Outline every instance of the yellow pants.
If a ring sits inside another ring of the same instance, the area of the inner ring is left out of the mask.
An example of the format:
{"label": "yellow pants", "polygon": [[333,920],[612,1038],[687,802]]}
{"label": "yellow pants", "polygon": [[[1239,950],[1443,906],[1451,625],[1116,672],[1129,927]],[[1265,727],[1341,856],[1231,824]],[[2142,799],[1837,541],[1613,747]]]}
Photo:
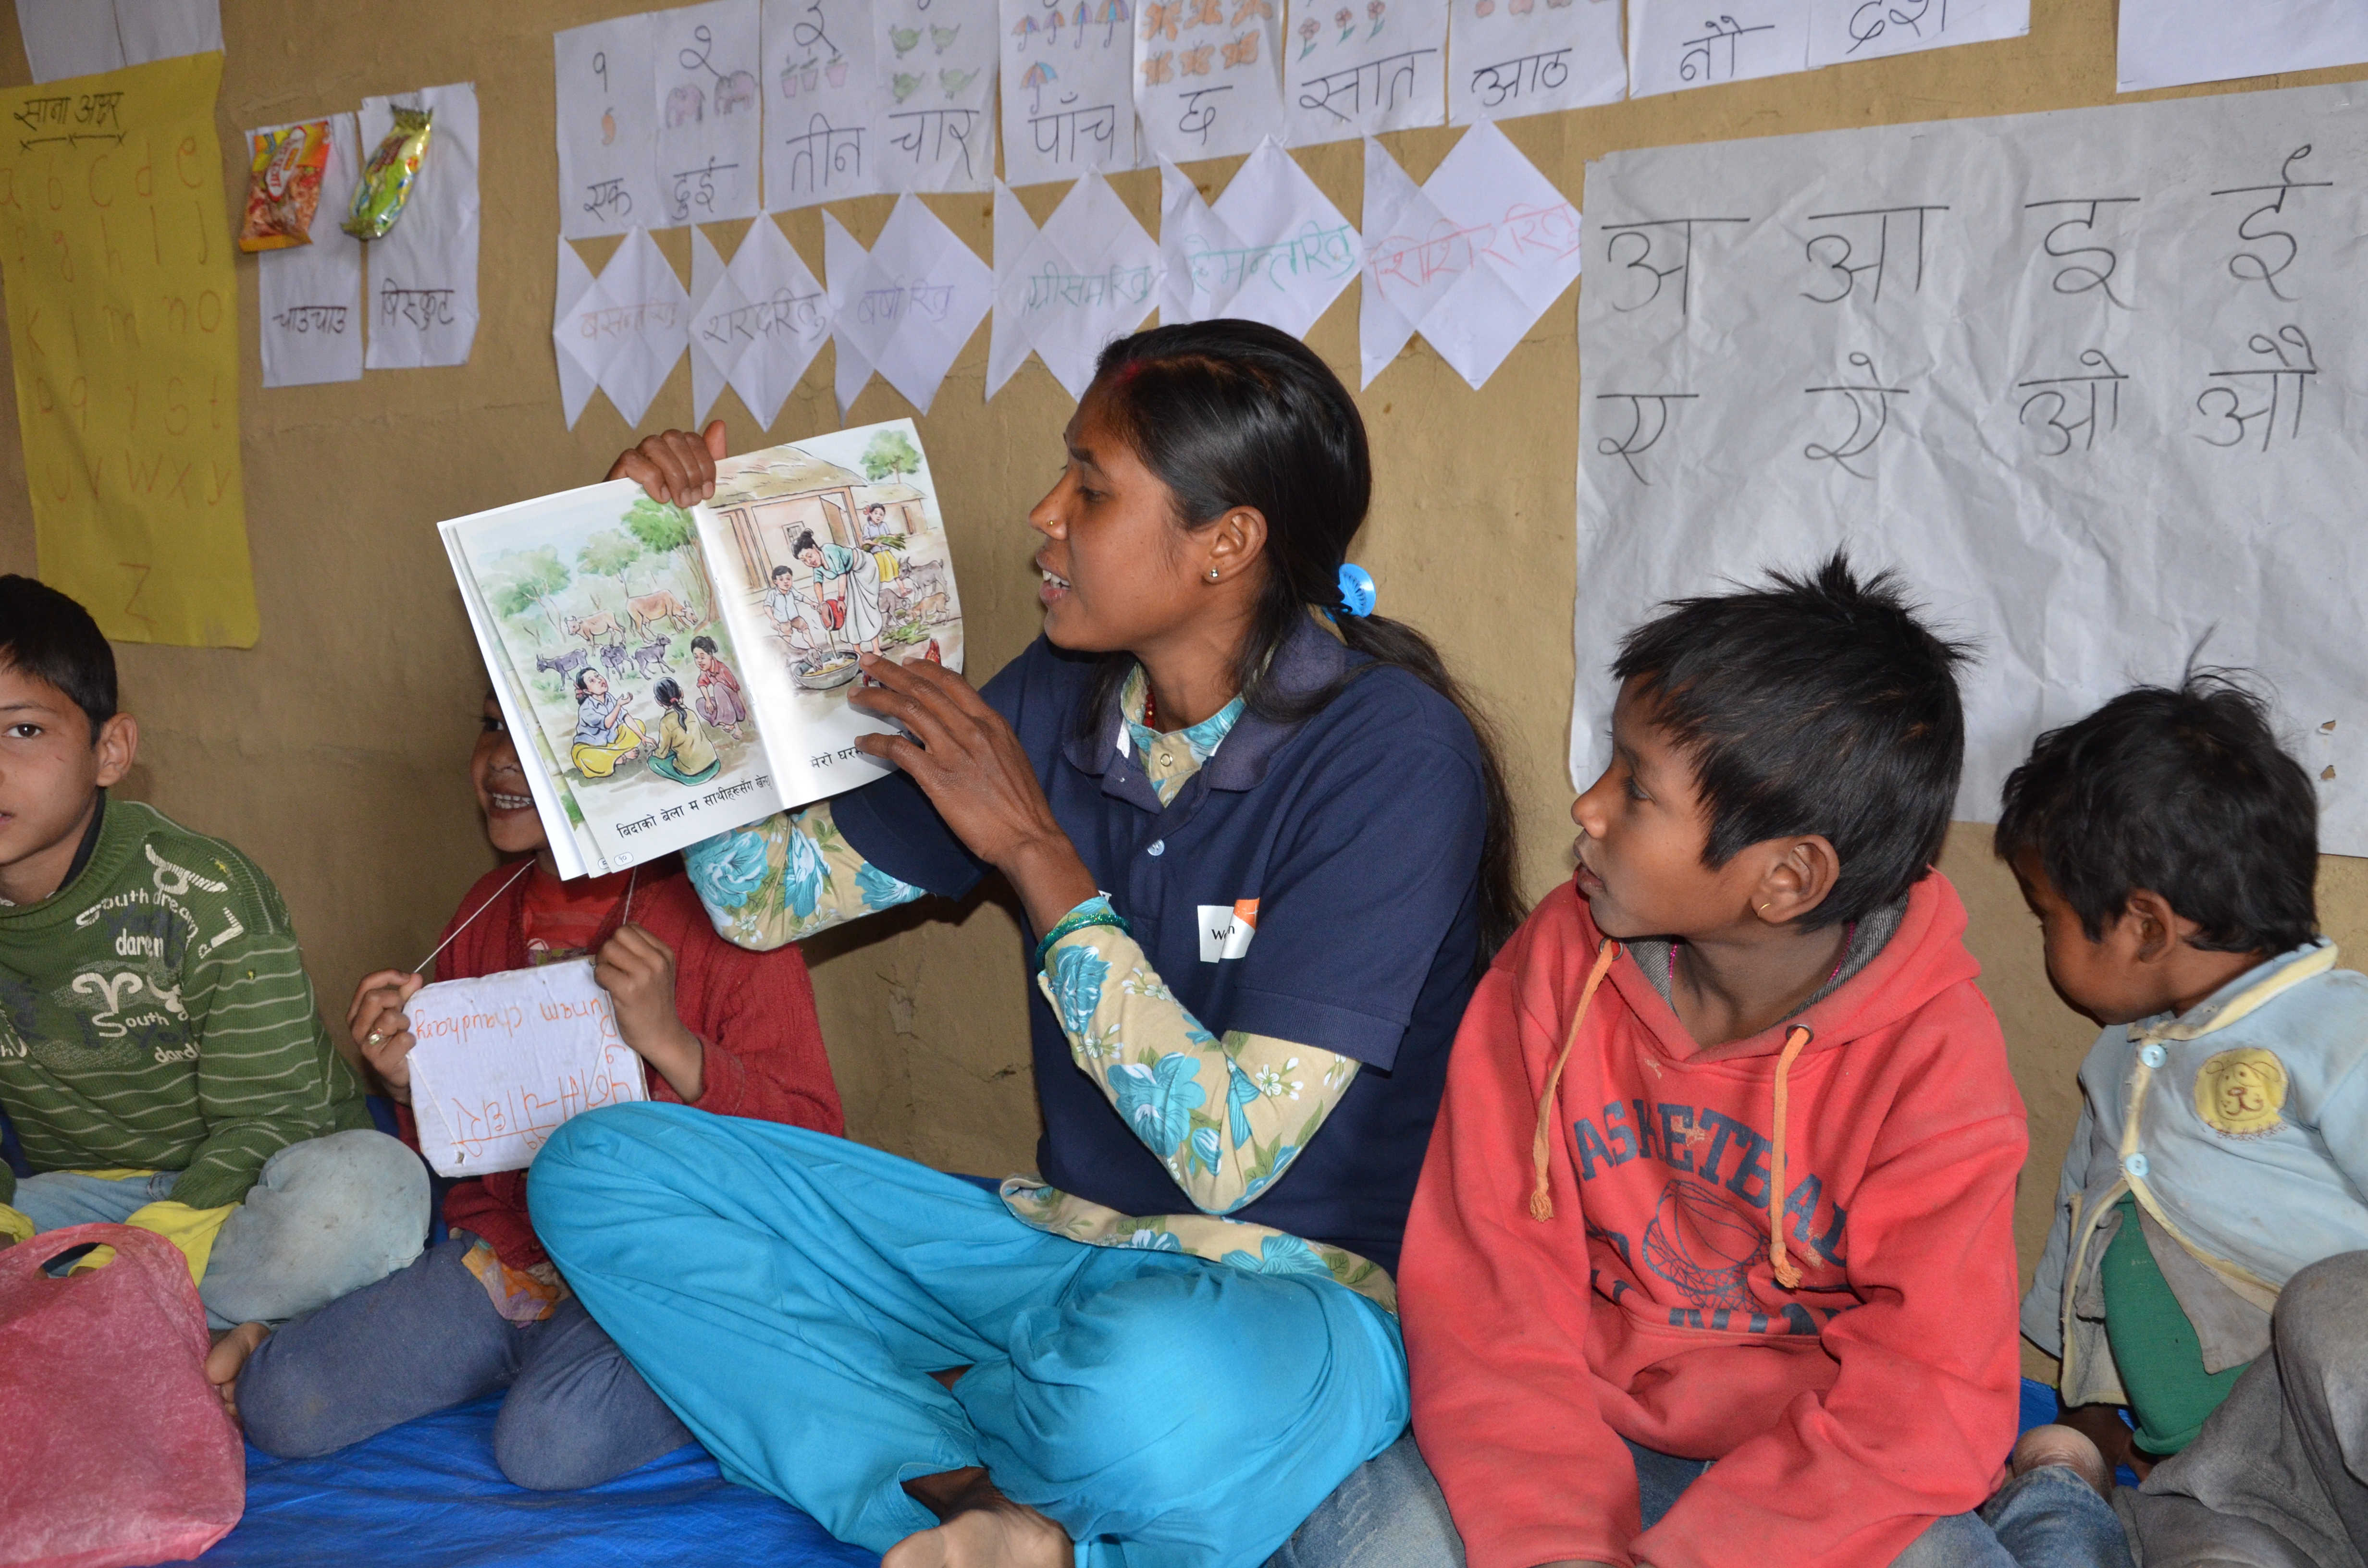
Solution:
{"label": "yellow pants", "polygon": [[607,778],[613,772],[618,763],[646,742],[645,733],[635,720],[627,720],[620,730],[617,740],[606,745],[594,745],[579,742],[574,745],[571,755],[572,763],[587,778]]}

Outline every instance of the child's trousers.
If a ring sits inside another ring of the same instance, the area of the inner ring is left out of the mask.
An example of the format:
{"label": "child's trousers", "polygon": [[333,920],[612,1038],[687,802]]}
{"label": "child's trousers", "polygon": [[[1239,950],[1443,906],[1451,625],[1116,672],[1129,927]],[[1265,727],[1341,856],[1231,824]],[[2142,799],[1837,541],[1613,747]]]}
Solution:
{"label": "child's trousers", "polygon": [[2133,1520],[2146,1568],[2358,1568],[2368,1562],[2368,1253],[2354,1252],[2316,1262],[2289,1279],[2273,1312],[2271,1349],[2255,1361],[2184,1450],[2154,1468],[2138,1492],[2118,1492],[2115,1501]]}
{"label": "child's trousers", "polygon": [[[268,1158],[256,1183],[216,1236],[199,1290],[212,1327],[223,1330],[247,1321],[279,1322],[308,1312],[402,1268],[420,1253],[427,1232],[430,1199],[428,1175],[418,1155],[396,1140],[372,1131],[356,1129],[290,1144]],[[88,1222],[120,1222],[147,1205],[171,1199],[178,1172],[114,1178],[58,1171],[20,1179],[11,1204],[33,1221],[37,1233]]]}
{"label": "child's trousers", "polygon": [[[901,1486],[905,1480],[983,1464],[998,1488],[1062,1525],[1091,1568],[1249,1568],[1263,1562],[1346,1475],[1400,1435],[1409,1413],[1402,1340],[1390,1314],[1325,1276],[1264,1275],[1167,1251],[1092,1247],[1025,1226],[992,1193],[893,1155],[797,1128],[643,1103],[581,1115],[564,1125],[533,1164],[529,1194],[539,1235],[585,1303],[732,1478],[788,1498],[840,1539],[880,1551],[939,1521]],[[969,1367],[950,1392],[929,1374]]]}
{"label": "child's trousers", "polygon": [[408,1267],[289,1324],[264,1341],[240,1373],[236,1398],[247,1437],[265,1452],[288,1459],[328,1454],[394,1426],[507,1389],[494,1432],[495,1458],[509,1481],[537,1490],[567,1490],[599,1484],[693,1440],[575,1298],[562,1300],[548,1319],[519,1325],[502,1317],[481,1280],[461,1262],[474,1240],[462,1235],[430,1249]]}

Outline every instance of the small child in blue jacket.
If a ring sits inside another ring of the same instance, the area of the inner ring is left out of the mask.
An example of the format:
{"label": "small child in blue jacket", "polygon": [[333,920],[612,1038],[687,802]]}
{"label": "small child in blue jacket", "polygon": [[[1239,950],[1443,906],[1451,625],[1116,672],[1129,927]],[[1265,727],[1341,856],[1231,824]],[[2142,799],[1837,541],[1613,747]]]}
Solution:
{"label": "small child in blue jacket", "polygon": [[[2078,1074],[2084,1108],[2060,1176],[2058,1211],[2021,1320],[2025,1336],[2060,1360],[2065,1424],[2036,1437],[2075,1448],[2100,1488],[2119,1461],[2151,1472],[2142,1493],[2115,1498],[2148,1562],[2203,1550],[2214,1564],[2358,1561],[2356,1554],[2279,1556],[2319,1531],[2348,1545],[2347,1518],[2368,1523],[2368,1489],[2340,1460],[2368,1430],[2368,1399],[2345,1400],[2326,1380],[2358,1381],[2368,1314],[2356,1310],[2368,1267],[2368,974],[2336,969],[2337,949],[2316,926],[2317,792],[2305,771],[2276,744],[2264,701],[2224,675],[2192,672],[2180,687],[2131,689],[2078,722],[2045,734],[2008,782],[1996,843],[2042,926],[2050,978],[2067,1003],[2105,1027]],[[2326,1443],[2274,1441],[2296,1424],[2322,1428]]]}

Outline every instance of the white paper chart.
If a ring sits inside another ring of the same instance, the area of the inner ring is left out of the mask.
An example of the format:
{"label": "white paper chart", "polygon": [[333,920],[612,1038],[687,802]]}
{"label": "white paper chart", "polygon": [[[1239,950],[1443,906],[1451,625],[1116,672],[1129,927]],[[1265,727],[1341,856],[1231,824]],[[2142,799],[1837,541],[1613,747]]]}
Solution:
{"label": "white paper chart", "polygon": [[1147,153],[1178,163],[1252,152],[1267,136],[1282,136],[1286,120],[1280,80],[1280,0],[1134,0],[1138,20],[1134,34],[1135,102]]}
{"label": "white paper chart", "polygon": [[1283,45],[1286,145],[1306,145],[1446,122],[1447,0],[1291,0]]}
{"label": "white paper chart", "polygon": [[652,107],[656,118],[655,170],[662,225],[694,223],[755,216],[760,209],[763,104],[757,74],[761,65],[758,0],[711,0],[704,4],[650,13],[655,74]]}
{"label": "white paper chart", "polygon": [[1000,0],[1002,109],[1005,166],[1008,184],[1022,186],[1067,178],[1090,171],[1116,172],[1139,166],[1137,134],[1132,91],[1133,13],[1128,0]]}
{"label": "white paper chart", "polygon": [[988,190],[994,176],[994,109],[997,55],[996,0],[874,0],[873,47],[887,95],[876,122],[875,149],[883,188],[900,191]]}
{"label": "white paper chart", "polygon": [[1620,0],[1453,0],[1450,31],[1449,119],[1458,125],[1617,102],[1628,92]]}
{"label": "white paper chart", "polygon": [[2021,36],[2029,32],[2030,0],[1810,0],[1809,64],[1814,68],[1890,55]]}
{"label": "white paper chart", "polygon": [[560,172],[561,234],[570,240],[624,233],[636,225],[665,224],[657,184],[655,32],[652,17],[644,12],[562,31],[554,35],[557,145]]}
{"label": "white paper chart", "polygon": [[2224,0],[2123,0],[2118,8],[2117,84],[2121,92],[2358,63],[2368,60],[2368,9],[2351,0],[2247,0],[2240,6]]}
{"label": "white paper chart", "polygon": [[764,0],[761,15],[767,134],[763,174],[766,210],[778,211],[884,190],[878,173],[881,152],[874,119],[878,108],[870,9],[864,0]]}
{"label": "white paper chart", "polygon": [[1707,18],[1696,0],[1629,0],[1628,19],[1630,92],[1640,97],[1807,70],[1811,16],[1808,0],[1722,0]]}
{"label": "white paper chart", "polygon": [[425,106],[434,114],[429,147],[404,211],[392,231],[365,247],[370,312],[365,364],[371,369],[462,365],[469,358],[479,316],[477,268],[480,219],[477,102],[473,83],[459,83],[393,97],[364,97],[359,118],[363,161],[393,128],[393,105]]}
{"label": "white paper chart", "polygon": [[2356,516],[2368,483],[2368,352],[2357,259],[2368,222],[2368,86],[2348,85],[1614,153],[1589,169],[1581,335],[1577,679],[1571,766],[1582,785],[1599,771],[1613,688],[1606,672],[1617,636],[1668,597],[1708,592],[1769,566],[1801,568],[1844,543],[1864,567],[1897,566],[1941,621],[1979,639],[1982,662],[1967,676],[1968,756],[1958,816],[1994,821],[2001,782],[2042,729],[2073,720],[2134,682],[2175,682],[2190,655],[2253,670],[2274,694],[2283,733],[2321,789],[2323,847],[2368,854],[2368,703],[2354,679],[2368,539]]}
{"label": "white paper chart", "polygon": [[259,335],[264,386],[278,387],[359,380],[363,369],[364,327],[362,317],[363,246],[340,228],[359,176],[357,117],[351,112],[331,116],[331,150],[307,244],[261,253],[258,257]]}

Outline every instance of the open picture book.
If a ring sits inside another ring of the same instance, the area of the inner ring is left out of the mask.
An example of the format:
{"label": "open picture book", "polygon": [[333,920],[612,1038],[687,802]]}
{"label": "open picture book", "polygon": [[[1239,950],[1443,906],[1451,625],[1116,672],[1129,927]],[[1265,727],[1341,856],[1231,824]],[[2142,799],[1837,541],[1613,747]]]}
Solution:
{"label": "open picture book", "polygon": [[886,769],[854,749],[856,737],[894,728],[850,707],[861,653],[962,669],[963,624],[933,481],[912,421],[900,420],[819,436],[721,460],[714,496],[689,511],[651,500],[634,481],[611,481],[444,522],[438,527],[562,877],[612,873],[751,821],[867,783]]}

